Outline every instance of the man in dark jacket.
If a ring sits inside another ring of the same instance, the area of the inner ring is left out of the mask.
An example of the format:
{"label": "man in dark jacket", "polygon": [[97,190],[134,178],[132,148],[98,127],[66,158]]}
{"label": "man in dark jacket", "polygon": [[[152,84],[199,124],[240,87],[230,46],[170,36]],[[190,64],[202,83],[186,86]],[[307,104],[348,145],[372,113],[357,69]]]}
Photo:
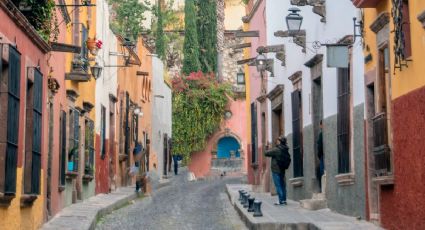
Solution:
{"label": "man in dark jacket", "polygon": [[288,151],[287,141],[285,137],[279,137],[276,141],[276,145],[275,147],[271,149],[266,151],[265,155],[266,157],[270,157],[272,158],[271,162],[271,166],[272,176],[278,195],[279,201],[274,205],[285,205],[287,204],[286,199],[286,190],[285,173],[285,169],[280,166],[278,161],[282,161],[284,159],[283,155]]}

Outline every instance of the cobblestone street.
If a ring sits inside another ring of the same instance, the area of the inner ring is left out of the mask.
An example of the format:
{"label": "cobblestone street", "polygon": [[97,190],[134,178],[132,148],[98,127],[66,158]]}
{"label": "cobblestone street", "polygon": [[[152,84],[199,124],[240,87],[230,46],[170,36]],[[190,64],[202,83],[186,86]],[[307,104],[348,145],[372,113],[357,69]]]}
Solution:
{"label": "cobblestone street", "polygon": [[188,182],[186,171],[173,178],[172,184],[154,192],[152,196],[137,200],[132,204],[114,212],[100,220],[97,226],[97,229],[107,230],[112,229],[128,230],[141,229],[212,229],[217,230],[238,229],[246,229],[233,207],[231,205],[225,192],[225,184],[240,182],[240,178],[209,179],[202,181]]}

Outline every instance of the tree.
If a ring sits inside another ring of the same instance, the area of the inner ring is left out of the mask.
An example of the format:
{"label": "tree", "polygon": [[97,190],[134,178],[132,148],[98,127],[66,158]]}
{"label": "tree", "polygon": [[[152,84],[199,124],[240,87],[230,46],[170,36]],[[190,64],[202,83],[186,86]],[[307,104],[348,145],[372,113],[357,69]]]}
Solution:
{"label": "tree", "polygon": [[155,42],[156,52],[161,59],[163,59],[165,56],[165,38],[163,28],[163,19],[161,7],[162,4],[161,3],[157,5],[157,25],[156,38]]}
{"label": "tree", "polygon": [[199,55],[199,48],[197,32],[196,19],[196,15],[195,0],[185,0],[185,34],[183,52],[184,57],[183,64],[182,72],[187,75],[193,72],[197,72],[200,68]]}
{"label": "tree", "polygon": [[130,39],[137,42],[138,37],[141,33],[142,29],[143,29],[142,24],[145,19],[144,14],[145,11],[149,10],[149,7],[144,3],[140,2],[137,0],[109,0],[109,2],[112,6],[112,8],[116,13],[116,17],[112,20],[111,27],[113,32],[122,36]]}
{"label": "tree", "polygon": [[201,67],[202,72],[206,73],[211,72],[217,72],[217,23],[216,0],[198,0],[197,26],[199,47],[200,47],[200,52],[199,59]]}

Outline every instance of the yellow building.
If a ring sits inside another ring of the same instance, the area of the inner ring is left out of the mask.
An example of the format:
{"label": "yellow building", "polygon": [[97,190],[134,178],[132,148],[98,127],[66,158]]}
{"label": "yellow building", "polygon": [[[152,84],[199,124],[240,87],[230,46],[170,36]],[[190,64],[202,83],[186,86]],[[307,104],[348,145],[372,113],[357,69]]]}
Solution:
{"label": "yellow building", "polygon": [[[64,188],[64,207],[89,197],[95,195],[94,178],[94,153],[95,111],[94,107],[95,103],[95,88],[96,82],[91,73],[90,66],[94,65],[95,52],[96,48],[92,48],[93,43],[88,44],[95,39],[96,31],[96,7],[90,6],[79,6],[77,7],[67,7],[70,22],[66,32],[66,43],[81,47],[81,52],[67,55],[65,63],[65,72],[67,104],[62,107],[64,114],[63,120],[65,120],[67,129],[66,136],[65,181],[62,181]],[[78,4],[78,1],[67,0],[65,4]],[[91,4],[97,4],[93,0]]]}
{"label": "yellow building", "polygon": [[384,0],[380,1],[372,0],[353,0],[353,4],[359,8],[363,8],[365,32],[364,36],[365,70],[365,86],[367,121],[367,164],[370,169],[368,173],[368,213],[369,219],[378,223],[388,229],[425,229],[425,223],[423,206],[425,208],[424,183],[419,183],[425,174],[425,144],[423,140],[425,123],[425,70],[424,66],[425,54],[425,2],[410,0]]}

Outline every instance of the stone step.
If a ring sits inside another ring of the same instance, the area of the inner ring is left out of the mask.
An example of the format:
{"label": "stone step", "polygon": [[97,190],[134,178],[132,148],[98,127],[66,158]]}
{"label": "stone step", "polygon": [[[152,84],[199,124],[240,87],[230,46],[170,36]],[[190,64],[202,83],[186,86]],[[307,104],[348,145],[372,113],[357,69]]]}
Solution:
{"label": "stone step", "polygon": [[300,206],[305,209],[310,210],[315,210],[326,209],[327,207],[327,200],[325,199],[308,199],[304,200],[300,200]]}
{"label": "stone step", "polygon": [[320,200],[326,199],[325,194],[323,193],[313,193],[312,199],[320,199],[318,200],[322,199]]}

